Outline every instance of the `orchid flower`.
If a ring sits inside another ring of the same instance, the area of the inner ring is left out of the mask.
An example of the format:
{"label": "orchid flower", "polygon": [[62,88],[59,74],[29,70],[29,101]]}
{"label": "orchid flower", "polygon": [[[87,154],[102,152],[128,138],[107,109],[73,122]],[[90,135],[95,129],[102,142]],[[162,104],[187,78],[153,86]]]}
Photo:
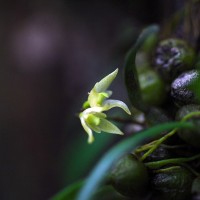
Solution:
{"label": "orchid flower", "polygon": [[108,75],[100,81],[95,84],[93,88],[89,93],[88,99],[83,105],[84,111],[79,114],[80,120],[83,127],[86,132],[87,132],[88,136],[88,143],[92,143],[94,140],[93,131],[99,133],[102,131],[104,132],[116,134],[123,135],[122,131],[116,126],[105,118],[108,116],[102,112],[110,110],[111,108],[118,107],[122,109],[127,113],[130,115],[131,114],[126,104],[119,100],[107,99],[112,95],[112,91],[107,90],[110,85],[116,77],[118,72],[117,68],[115,71]]}

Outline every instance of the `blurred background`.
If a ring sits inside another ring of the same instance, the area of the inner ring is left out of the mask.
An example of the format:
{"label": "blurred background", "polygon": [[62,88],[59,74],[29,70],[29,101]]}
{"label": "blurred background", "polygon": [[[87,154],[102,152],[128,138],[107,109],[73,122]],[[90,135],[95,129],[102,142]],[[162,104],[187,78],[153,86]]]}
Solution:
{"label": "blurred background", "polygon": [[0,7],[0,118],[0,200],[42,200],[47,199],[69,184],[86,176],[95,163],[100,157],[103,151],[110,146],[113,140],[117,140],[120,136],[102,134],[97,136],[96,141],[91,145],[87,145],[87,136],[82,129],[77,114],[80,110],[82,103],[87,99],[87,94],[96,82],[116,68],[120,69],[118,77],[112,86],[113,98],[123,100],[128,103],[123,80],[123,62],[125,54],[135,40],[142,28],[151,23],[161,24],[169,18],[173,12],[181,6],[182,1],[166,0],[156,0],[152,1],[144,0],[120,0],[116,1],[110,0],[97,1],[93,0],[28,0],[9,1],[1,0]]}

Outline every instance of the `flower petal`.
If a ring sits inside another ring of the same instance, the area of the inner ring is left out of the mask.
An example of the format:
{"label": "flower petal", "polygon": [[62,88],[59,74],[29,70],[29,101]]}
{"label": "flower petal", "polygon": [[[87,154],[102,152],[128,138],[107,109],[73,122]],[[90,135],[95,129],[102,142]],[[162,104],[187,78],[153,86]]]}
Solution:
{"label": "flower petal", "polygon": [[131,115],[131,113],[129,109],[125,103],[119,100],[115,100],[109,99],[110,100],[105,100],[102,106],[104,111],[108,110],[114,107],[119,107],[123,109],[124,111],[130,115]]}
{"label": "flower petal", "polygon": [[100,81],[95,84],[94,89],[97,90],[95,91],[99,93],[101,92],[105,92],[112,82],[116,77],[118,72],[118,69],[116,69],[116,70],[105,77]]}
{"label": "flower petal", "polygon": [[88,135],[88,143],[92,143],[94,140],[93,134],[91,128],[89,128],[89,127],[86,123],[84,117],[81,116],[82,114],[83,113],[80,114],[80,120],[82,125],[84,129]]}
{"label": "flower petal", "polygon": [[102,131],[109,133],[117,134],[122,135],[123,135],[123,131],[122,133],[121,130],[116,126],[112,123],[105,119],[101,119],[100,124],[98,126],[101,130]]}

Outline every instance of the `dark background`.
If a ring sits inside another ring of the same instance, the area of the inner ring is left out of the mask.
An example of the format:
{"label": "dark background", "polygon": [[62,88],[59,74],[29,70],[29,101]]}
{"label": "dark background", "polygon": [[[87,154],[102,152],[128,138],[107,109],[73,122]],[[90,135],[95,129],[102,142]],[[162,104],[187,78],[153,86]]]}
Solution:
{"label": "dark background", "polygon": [[[96,143],[90,147],[87,143],[87,136],[81,128],[77,114],[83,102],[87,97],[87,93],[96,82],[117,67],[120,69],[119,77],[113,85],[115,99],[127,100],[125,89],[123,83],[123,61],[125,53],[134,41],[142,28],[151,23],[157,23],[161,24],[166,21],[171,14],[181,6],[182,1],[166,0],[156,0],[152,1],[146,0],[124,0],[114,1],[108,0],[96,1],[60,0],[42,1],[36,0],[24,1],[0,1],[0,8],[0,140],[0,200],[42,200],[47,199],[56,193],[65,186],[87,174],[89,170],[88,166],[92,166],[101,154],[102,146],[110,145],[101,138],[100,146]],[[95,155],[90,152],[94,148]]]}

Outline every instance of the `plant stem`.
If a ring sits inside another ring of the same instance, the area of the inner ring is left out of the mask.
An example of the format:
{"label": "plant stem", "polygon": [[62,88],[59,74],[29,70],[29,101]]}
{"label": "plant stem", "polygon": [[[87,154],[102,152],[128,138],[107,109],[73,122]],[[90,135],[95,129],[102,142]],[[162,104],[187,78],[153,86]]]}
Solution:
{"label": "plant stem", "polygon": [[139,153],[147,150],[153,147],[153,145],[158,141],[156,140],[153,141],[149,143],[139,147],[133,152],[138,153]]}
{"label": "plant stem", "polygon": [[117,121],[115,122],[124,123],[129,123],[136,124],[141,126],[145,126],[145,123],[144,122],[140,122],[133,119],[126,119],[118,117],[108,117],[108,120]]}
{"label": "plant stem", "polygon": [[157,173],[169,172],[175,169],[179,169],[181,167],[179,166],[172,166],[167,168],[155,170],[154,172]]}
{"label": "plant stem", "polygon": [[[159,139],[157,140],[156,140],[155,144],[154,144],[151,146],[146,146],[149,148],[145,148],[144,149],[144,150],[150,149],[141,157],[141,161],[145,160],[150,154],[154,151],[166,140],[170,137],[174,135],[177,131],[179,129],[175,129],[173,130]],[[184,116],[181,120],[181,122],[184,122],[193,117],[200,116],[200,111],[195,111],[197,112],[192,112]],[[142,150],[143,148],[139,148]]]}
{"label": "plant stem", "polygon": [[197,155],[187,158],[179,158],[169,159],[158,161],[149,162],[145,163],[146,166],[151,169],[156,169],[161,167],[165,165],[172,164],[181,164],[187,162],[192,161],[196,159],[200,158],[200,154],[197,154]]}
{"label": "plant stem", "polygon": [[200,111],[195,111],[197,112],[192,112],[184,116],[181,120],[182,122],[186,121],[191,118],[194,117],[200,116]]}
{"label": "plant stem", "polygon": [[141,157],[141,161],[145,160],[151,153],[157,149],[160,145],[161,144],[170,137],[176,133],[178,129],[175,129],[173,130],[164,136],[157,140],[155,144]]}
{"label": "plant stem", "polygon": [[182,163],[181,165],[186,168],[192,173],[196,176],[199,177],[200,177],[200,173],[199,173],[187,164],[186,163]]}
{"label": "plant stem", "polygon": [[172,149],[185,148],[189,146],[186,145],[176,145],[170,146],[172,145],[161,144],[160,146],[166,149]]}

